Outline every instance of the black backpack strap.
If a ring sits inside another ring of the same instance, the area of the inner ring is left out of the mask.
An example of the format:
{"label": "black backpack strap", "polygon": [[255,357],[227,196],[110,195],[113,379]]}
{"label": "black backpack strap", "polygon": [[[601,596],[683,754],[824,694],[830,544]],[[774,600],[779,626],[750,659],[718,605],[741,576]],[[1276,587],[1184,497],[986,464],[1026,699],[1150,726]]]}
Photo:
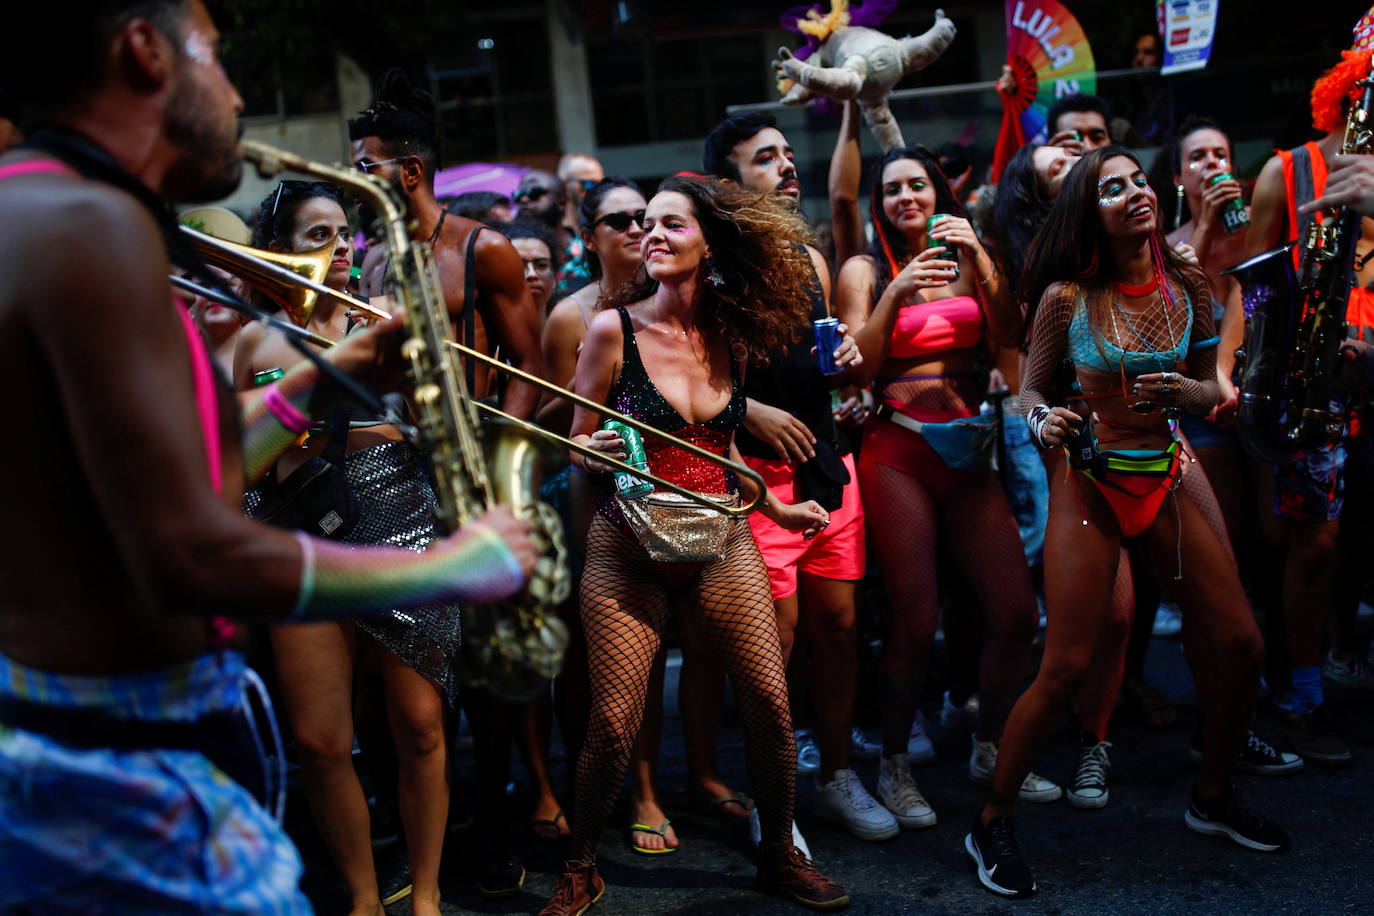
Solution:
{"label": "black backpack strap", "polygon": [[328,462],[340,468],[344,468],[344,457],[350,425],[351,411],[350,407],[336,407],[330,411],[327,423],[327,440],[321,455]]}
{"label": "black backpack strap", "polygon": [[[478,236],[484,227],[479,225],[470,232],[466,247],[464,277],[464,293],[462,323],[463,344],[470,348],[476,349],[475,321],[476,317],[476,276],[475,247]],[[467,385],[470,393],[475,390],[475,379],[476,365],[474,360],[465,360]]]}

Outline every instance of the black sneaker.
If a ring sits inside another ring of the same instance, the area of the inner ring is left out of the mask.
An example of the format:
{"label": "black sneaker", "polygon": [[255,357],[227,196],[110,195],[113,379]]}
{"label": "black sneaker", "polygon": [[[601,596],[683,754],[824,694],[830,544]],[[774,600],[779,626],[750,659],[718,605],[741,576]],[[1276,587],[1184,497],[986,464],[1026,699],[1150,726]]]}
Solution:
{"label": "black sneaker", "polygon": [[972,831],[965,838],[965,848],[976,867],[979,880],[990,891],[1004,896],[1022,898],[1034,894],[1038,889],[1034,879],[1022,856],[1015,838],[1012,819],[1004,816],[993,817],[986,825],[981,823],[981,817],[976,817]]}
{"label": "black sneaker", "polygon": [[1291,847],[1291,840],[1281,826],[1251,808],[1232,786],[1225,798],[1210,801],[1199,798],[1194,789],[1185,818],[1186,825],[1196,832],[1208,835],[1225,836],[1244,847],[1261,852],[1285,852]]}
{"label": "black sneaker", "polygon": [[504,899],[520,894],[527,872],[516,856],[504,848],[502,844],[493,844],[478,853],[475,882],[478,890],[485,898],[492,900]]}
{"label": "black sneaker", "polygon": [[[1302,756],[1291,752],[1282,752],[1250,730],[1247,735],[1247,743],[1236,762],[1236,769],[1241,772],[1262,776],[1285,775],[1297,772],[1304,768]],[[1189,758],[1195,763],[1201,763],[1203,754],[1202,750],[1203,732],[1199,729],[1194,734],[1189,750]]]}

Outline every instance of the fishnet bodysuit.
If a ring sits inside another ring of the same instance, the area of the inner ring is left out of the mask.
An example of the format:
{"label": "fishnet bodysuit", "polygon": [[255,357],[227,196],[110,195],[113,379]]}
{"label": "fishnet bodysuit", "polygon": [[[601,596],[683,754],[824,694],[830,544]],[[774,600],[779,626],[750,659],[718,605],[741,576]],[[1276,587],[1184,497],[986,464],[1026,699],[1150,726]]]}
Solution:
{"label": "fishnet bodysuit", "polygon": [[[1061,284],[1048,291],[1036,314],[1031,352],[1033,363],[1028,365],[1021,395],[1022,407],[1028,414],[1036,404],[1048,404],[1045,395],[1053,389],[1060,361],[1066,348],[1079,367],[1103,374],[1115,372],[1122,376],[1122,389],[1103,397],[1124,397],[1134,402],[1127,376],[1175,369],[1185,358],[1188,376],[1207,380],[1215,377],[1215,347],[1190,348],[1191,344],[1213,336],[1212,312],[1204,308],[1194,317],[1190,302],[1176,292],[1172,311],[1157,301],[1142,314],[1123,312],[1113,303],[1115,314],[1107,319],[1105,338],[1089,325],[1087,312],[1075,288]],[[1078,698],[1081,724],[1100,739],[1105,736],[1114,700],[1124,675],[1125,652],[1134,610],[1130,566],[1123,555],[1119,566],[1103,636]],[[1192,464],[1190,454],[1179,489],[1196,506],[1229,555],[1230,551],[1224,518],[1200,464]],[[1211,408],[1216,401],[1200,390],[1185,392],[1184,409]],[[1099,430],[1099,437],[1105,446],[1120,435],[1119,431]],[[1059,340],[1058,352],[1048,344]]]}
{"label": "fishnet bodysuit", "polygon": [[581,611],[587,644],[591,690],[591,715],[577,769],[570,852],[573,861],[590,861],[603,826],[616,802],[637,733],[642,723],[649,673],[660,645],[671,591],[687,599],[682,602],[721,659],[737,696],[746,737],[746,757],[765,842],[790,842],[795,788],[795,749],[784,669],[767,573],[746,519],[732,520],[723,559],[703,565],[661,564],[651,559],[633,536],[598,514],[588,534],[587,557],[581,584]]}
{"label": "fishnet bodysuit", "polygon": [[1174,305],[1169,307],[1158,300],[1140,313],[1124,312],[1113,302],[1112,315],[1091,324],[1077,286],[1058,282],[1047,290],[1035,314],[1030,351],[1022,385],[1021,406],[1027,416],[1038,406],[1050,406],[1055,390],[1057,373],[1063,356],[1072,356],[1080,369],[1121,376],[1121,390],[1110,395],[1134,403],[1127,376],[1174,370],[1181,361],[1185,366],[1184,375],[1195,383],[1182,385],[1178,405],[1195,414],[1207,413],[1216,403],[1215,377],[1216,357],[1215,346],[1192,347],[1215,336],[1210,309],[1193,310],[1190,299],[1177,291],[1173,293]]}
{"label": "fishnet bodysuit", "polygon": [[[569,854],[574,861],[591,861],[600,833],[616,801],[643,717],[650,672],[662,639],[670,591],[679,607],[686,605],[731,679],[746,733],[748,769],[758,805],[764,842],[791,842],[796,760],[786,679],[767,572],[746,519],[732,519],[723,558],[703,565],[655,562],[623,524],[617,506],[605,499],[588,532],[586,559],[580,587],[581,611],[587,648],[592,711],[577,769]],[[738,382],[727,407],[705,423],[688,424],[657,390],[642,361],[628,311],[620,309],[623,336],[622,372],[608,393],[611,406],[663,430],[694,438],[702,446],[724,453],[744,416],[744,396]],[[735,489],[733,476],[653,437],[645,437],[650,469],[669,480],[704,493]]]}

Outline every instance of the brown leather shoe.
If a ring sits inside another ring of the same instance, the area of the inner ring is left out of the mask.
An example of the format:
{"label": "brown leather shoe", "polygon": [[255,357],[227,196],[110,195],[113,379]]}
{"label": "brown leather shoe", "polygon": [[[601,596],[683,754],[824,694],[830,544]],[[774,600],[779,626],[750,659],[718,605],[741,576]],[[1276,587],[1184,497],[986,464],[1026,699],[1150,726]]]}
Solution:
{"label": "brown leather shoe", "polygon": [[557,885],[554,893],[544,908],[540,911],[539,916],[582,916],[605,894],[605,885],[592,861],[568,861],[564,862],[564,872]]}
{"label": "brown leather shoe", "polygon": [[800,849],[789,843],[760,844],[756,884],[762,890],[790,898],[804,907],[819,910],[838,910],[848,906],[849,898],[846,889],[822,875]]}

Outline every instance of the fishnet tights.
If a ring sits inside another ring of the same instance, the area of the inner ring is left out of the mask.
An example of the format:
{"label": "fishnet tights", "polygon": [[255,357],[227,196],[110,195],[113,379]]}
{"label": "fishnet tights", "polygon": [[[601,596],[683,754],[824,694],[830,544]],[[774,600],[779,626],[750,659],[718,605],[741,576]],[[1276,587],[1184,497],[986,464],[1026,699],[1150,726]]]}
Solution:
{"label": "fishnet tights", "polygon": [[859,470],[867,527],[881,566],[892,615],[881,670],[890,702],[883,711],[885,754],[904,753],[927,673],[938,613],[936,558],[937,536],[945,536],[950,555],[976,593],[985,618],[979,668],[979,738],[996,741],[1024,676],[1036,624],[1036,607],[1018,529],[996,479],[991,474],[973,475],[938,507],[918,478],[882,464],[860,461]]}
{"label": "fishnet tights", "polygon": [[764,842],[790,842],[794,800],[796,755],[786,683],[768,576],[746,520],[732,520],[724,559],[704,565],[684,583],[668,577],[677,571],[651,560],[635,538],[598,515],[588,531],[586,563],[581,582],[581,610],[587,645],[592,709],[577,769],[569,855],[575,861],[591,861],[602,830],[618,798],[628,762],[643,719],[648,680],[666,622],[669,589],[685,598],[684,611],[691,613],[731,679],[745,732],[747,766],[760,817]]}

